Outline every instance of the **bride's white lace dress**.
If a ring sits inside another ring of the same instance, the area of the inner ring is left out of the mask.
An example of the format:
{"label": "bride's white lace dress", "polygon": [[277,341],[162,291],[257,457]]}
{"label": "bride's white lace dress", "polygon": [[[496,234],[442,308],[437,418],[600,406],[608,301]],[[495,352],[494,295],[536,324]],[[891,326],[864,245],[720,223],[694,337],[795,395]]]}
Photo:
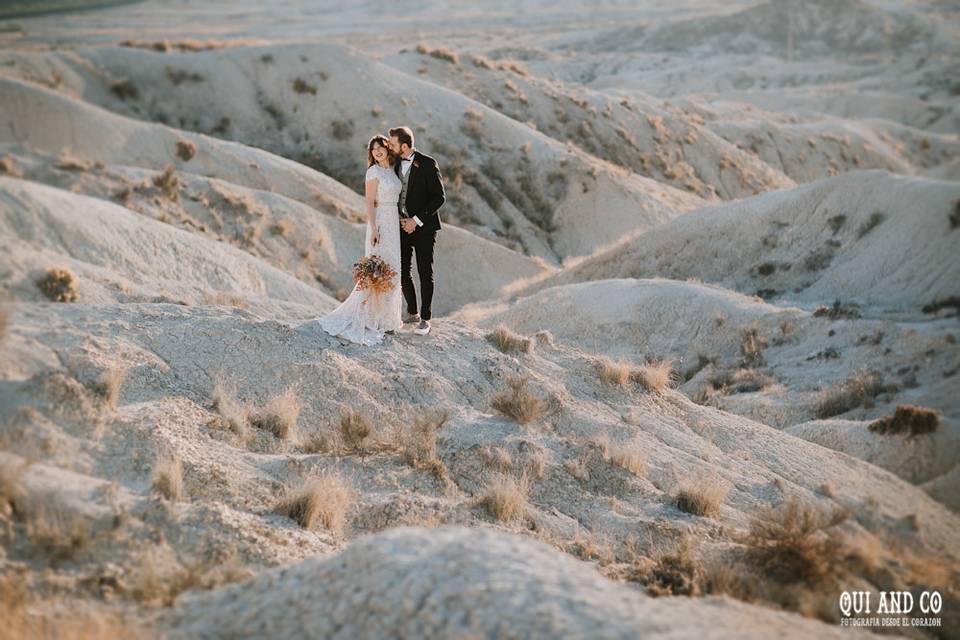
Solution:
{"label": "bride's white lace dress", "polygon": [[390,292],[378,295],[355,288],[343,303],[327,315],[314,321],[326,332],[349,340],[355,343],[369,346],[381,343],[385,331],[397,330],[402,327],[401,309],[402,297],[400,285],[400,241],[399,216],[397,204],[402,184],[393,170],[375,164],[367,170],[366,181],[378,179],[375,219],[381,239],[376,247],[372,246],[370,225],[366,224],[365,256],[377,255],[390,265],[397,275],[393,278],[394,286]]}

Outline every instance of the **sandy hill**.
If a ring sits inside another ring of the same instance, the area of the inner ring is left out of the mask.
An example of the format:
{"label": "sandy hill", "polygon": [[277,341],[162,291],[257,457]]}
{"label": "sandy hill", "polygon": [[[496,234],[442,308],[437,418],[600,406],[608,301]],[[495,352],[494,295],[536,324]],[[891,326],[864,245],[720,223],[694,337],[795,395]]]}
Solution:
{"label": "sandy hill", "polygon": [[423,46],[387,58],[385,62],[402,71],[455,90],[507,115],[520,122],[532,123],[538,131],[636,173],[711,200],[737,198],[794,184],[778,171],[772,170],[748,151],[744,151],[705,128],[699,114],[651,98],[617,99],[595,91],[576,90],[560,82],[544,80],[532,74],[520,63],[512,60],[498,61],[479,55],[461,54],[451,48]]}
{"label": "sandy hill", "polygon": [[879,7],[863,0],[805,0],[799,3],[788,0],[772,0],[743,10],[722,15],[677,20],[647,28],[623,30],[618,37],[612,34],[602,40],[602,47],[620,52],[634,48],[662,51],[710,51],[723,50],[730,53],[766,53],[787,57],[792,38],[793,54],[804,57],[835,56],[841,52],[851,55],[903,53],[913,51],[927,54],[948,49],[955,49],[956,44],[950,33],[938,27],[935,20],[910,9]]}
{"label": "sandy hill", "polygon": [[[450,204],[445,210],[448,219],[526,253],[551,260],[586,253],[631,231],[646,228],[673,217],[699,203],[699,198],[623,171],[462,96],[392,69],[364,54],[335,45],[239,47],[186,54],[165,54],[126,47],[110,47],[39,56],[11,55],[6,72],[41,78],[59,77],[60,89],[129,115],[245,142],[312,166],[354,188],[360,188],[365,164],[363,147],[371,134],[405,122],[421,133],[419,145],[439,158],[451,189]],[[595,210],[589,229],[581,221],[583,210]]]}
{"label": "sandy hill", "polygon": [[[420,13],[381,0],[328,10],[312,0],[282,2],[180,0],[0,23],[0,279],[0,637],[67,636],[62,627],[112,638],[348,637],[834,637],[859,631],[838,627],[840,591],[938,590],[944,597],[941,629],[907,631],[922,639],[960,630],[960,399],[957,394],[960,198],[957,127],[958,4],[893,0],[588,3],[496,0],[483,5],[425,0]],[[349,268],[361,251],[361,180],[367,136],[399,122],[416,128],[421,148],[439,158],[449,189],[438,255],[438,315],[428,338],[401,329],[376,348],[361,348],[321,332],[311,322],[350,288]]]}
{"label": "sandy hill", "polygon": [[882,169],[910,175],[941,164],[960,150],[956,135],[937,134],[884,122],[847,121],[815,114],[796,116],[797,106],[793,104],[790,115],[767,113],[742,103],[705,104],[701,99],[659,100],[638,92],[620,99],[600,91],[573,89],[562,82],[542,80],[516,61],[496,61],[481,55],[460,54],[449,48],[424,46],[389,58],[385,61],[405,72],[447,86],[521,122],[530,122],[547,135],[576,145],[594,155],[635,172],[710,199],[734,199],[821,178],[856,169]]}
{"label": "sandy hill", "polygon": [[[0,100],[9,125],[0,136],[0,154],[8,158],[14,173],[24,177],[115,202],[157,220],[233,245],[312,285],[340,298],[352,288],[350,266],[363,249],[362,198],[339,183],[302,165],[248,146],[124,118],[50,91],[14,80],[0,80],[5,89]],[[438,285],[445,294],[438,302],[437,312],[444,313],[471,302],[498,296],[502,287],[520,277],[533,277],[545,271],[539,263],[452,225],[439,237]],[[162,170],[171,164],[176,171],[164,181]],[[479,275],[473,264],[489,264]]]}
{"label": "sandy hill", "polygon": [[903,311],[922,318],[922,308],[958,296],[960,260],[956,251],[956,211],[960,190],[955,182],[896,176],[882,172],[857,172],[788,190],[765,194],[737,202],[702,209],[573,265],[527,289],[585,280],[630,277],[696,278],[743,292],[805,305],[832,304],[837,298],[877,309]]}
{"label": "sandy hill", "polygon": [[[709,621],[713,638],[769,637],[769,632],[784,637],[848,637],[847,633],[809,621],[799,623],[781,613],[750,608],[725,600],[711,600],[706,607],[692,606],[692,600],[655,601],[602,578],[578,561],[560,557],[545,545],[489,531],[454,528],[432,530],[406,528],[362,539],[336,558],[312,558],[290,571],[273,571],[234,589],[191,600],[172,615],[173,638],[208,637],[257,637],[262,634],[336,638],[383,637],[412,638],[473,635],[513,638],[547,636],[625,638],[646,637],[696,638]],[[760,631],[753,633],[734,621],[737,615],[755,615]],[[364,593],[362,602],[345,602],[342,593]]]}
{"label": "sandy hill", "polygon": [[[143,304],[106,305],[21,303],[14,308],[3,349],[15,357],[4,364],[3,441],[9,452],[51,465],[23,475],[16,514],[25,519],[50,486],[50,473],[65,483],[68,472],[88,477],[58,497],[66,519],[85,530],[83,546],[68,551],[58,587],[81,597],[92,576],[108,573],[123,598],[151,598],[138,577],[143,566],[171,581],[188,567],[203,576],[225,561],[252,571],[341,547],[343,540],[399,524],[446,523],[485,527],[496,525],[596,561],[607,576],[648,575],[636,568],[698,532],[716,531],[698,552],[700,558],[736,557],[750,548],[719,532],[742,530],[765,508],[795,496],[825,513],[840,505],[853,514],[836,533],[855,547],[876,549],[876,556],[842,565],[859,579],[870,581],[875,566],[904,584],[937,579],[914,563],[896,559],[894,549],[909,548],[917,563],[928,554],[947,567],[956,564],[956,515],[904,481],[876,467],[737,416],[694,404],[679,393],[605,384],[584,352],[541,340],[531,355],[501,354],[477,332],[443,321],[429,342],[403,332],[379,350],[354,348],[291,323],[261,321],[226,307]],[[271,511],[284,494],[315,475],[348,481],[352,492],[321,508],[334,511],[314,533]],[[269,413],[272,399],[292,386],[303,407],[295,428],[282,439],[261,428],[240,425],[225,395],[211,405],[217,374],[226,375],[240,400]],[[529,377],[530,392],[547,399],[549,410],[525,426],[491,408],[491,399],[515,372]],[[516,518],[483,507],[501,471],[527,472],[529,497]],[[392,430],[407,423],[401,404],[449,410],[450,420],[436,431],[435,454],[417,448],[415,434]],[[150,491],[151,477],[171,451],[183,462],[181,501],[166,502]],[[677,496],[692,482],[718,488],[721,504],[709,517],[690,516],[677,509]],[[343,406],[370,416],[373,431],[363,444],[337,443],[337,411]],[[98,380],[111,371],[122,380],[116,396],[96,391]],[[7,552],[13,560],[32,552],[22,541]],[[226,611],[210,618],[210,624],[233,625]],[[803,594],[803,610],[813,612],[815,597]],[[360,581],[355,588],[364,600],[373,595]],[[43,585],[43,577],[27,573],[26,581]],[[94,496],[97,507],[75,505]],[[879,540],[897,539],[898,547],[883,546]]]}

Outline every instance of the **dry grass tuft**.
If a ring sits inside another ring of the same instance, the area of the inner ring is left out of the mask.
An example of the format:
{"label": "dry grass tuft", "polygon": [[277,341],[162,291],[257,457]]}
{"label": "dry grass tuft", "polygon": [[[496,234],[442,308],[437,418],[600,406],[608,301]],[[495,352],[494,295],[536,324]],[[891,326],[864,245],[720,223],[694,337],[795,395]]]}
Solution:
{"label": "dry grass tuft", "polygon": [[602,383],[616,385],[625,386],[630,379],[632,367],[630,364],[623,361],[615,361],[606,357],[601,357],[596,360],[595,365],[599,377]]}
{"label": "dry grass tuft", "polygon": [[869,431],[881,434],[900,434],[905,433],[910,437],[935,432],[939,425],[939,413],[933,410],[911,405],[898,405],[893,415],[878,419],[869,425]]}
{"label": "dry grass tuft", "polygon": [[27,539],[34,550],[39,552],[55,561],[70,560],[87,547],[92,539],[92,528],[88,520],[62,503],[56,494],[52,493],[45,496],[36,496],[26,508],[25,519],[25,530]]}
{"label": "dry grass tuft", "polygon": [[617,361],[604,357],[600,357],[594,362],[599,378],[603,383],[622,386],[626,386],[629,381],[639,385],[648,390],[660,393],[668,388],[673,378],[672,362],[666,360],[638,366],[622,361]]}
{"label": "dry grass tuft", "polygon": [[36,640],[52,638],[59,640],[113,640],[119,638],[126,640],[144,640],[158,637],[147,628],[138,626],[113,612],[102,613],[89,606],[64,608],[62,603],[56,601],[55,606],[47,606],[46,602],[34,599],[24,579],[12,573],[0,579],[0,619],[2,623],[0,638],[15,640]]}
{"label": "dry grass tuft", "polygon": [[870,216],[859,228],[857,234],[859,239],[861,239],[882,223],[886,216],[880,212],[873,212]]}
{"label": "dry grass tuft", "polygon": [[548,401],[530,391],[528,386],[529,380],[525,377],[508,377],[507,382],[507,388],[496,393],[491,400],[491,404],[494,409],[522,424],[528,424],[546,415],[549,409]]}
{"label": "dry grass tuft", "polygon": [[878,375],[865,369],[854,373],[845,380],[821,392],[817,402],[816,412],[817,418],[824,419],[842,414],[862,405],[879,394],[882,390],[882,384]]}
{"label": "dry grass tuft", "polygon": [[197,150],[197,146],[194,142],[184,139],[178,139],[176,143],[176,155],[185,162],[190,161],[195,155]]}
{"label": "dry grass tuft", "polygon": [[179,191],[181,187],[181,182],[173,164],[168,164],[164,170],[156,175],[152,179],[152,184],[156,187],[160,189],[164,196],[173,201],[179,200]]}
{"label": "dry grass tuft", "polygon": [[534,347],[534,343],[532,339],[519,335],[502,325],[485,335],[485,339],[492,344],[499,350],[504,353],[531,353]]}
{"label": "dry grass tuft", "polygon": [[290,492],[274,508],[275,512],[290,518],[306,529],[313,529],[319,523],[336,536],[341,536],[344,531],[347,512],[353,499],[353,491],[348,482],[338,473],[333,472],[310,478],[299,490]]}
{"label": "dry grass tuft", "polygon": [[0,158],[0,175],[5,175],[16,178],[19,178],[23,176],[22,172],[16,164],[12,156],[6,155]]}
{"label": "dry grass tuft", "polygon": [[421,55],[427,55],[450,63],[455,65],[459,63],[459,55],[455,52],[444,47],[440,47],[431,50],[426,43],[419,43],[416,49]]}
{"label": "dry grass tuft", "polygon": [[36,283],[41,292],[50,300],[56,302],[76,302],[79,298],[76,276],[67,268],[49,268],[41,278]]}
{"label": "dry grass tuft", "polygon": [[726,496],[727,487],[718,480],[700,476],[692,479],[682,484],[675,498],[677,508],[684,512],[705,517],[717,518],[720,514],[720,508]]}
{"label": "dry grass tuft", "polygon": [[124,379],[124,372],[115,368],[111,368],[103,371],[91,385],[91,390],[102,402],[105,407],[115,410],[118,405],[120,394]]}
{"label": "dry grass tuft", "polygon": [[84,172],[89,171],[93,164],[88,160],[75,156],[68,150],[63,150],[54,163],[54,167],[62,170]]}
{"label": "dry grass tuft", "polygon": [[291,386],[272,396],[265,406],[251,413],[250,422],[254,427],[270,432],[276,437],[283,440],[291,440],[296,438],[298,421],[303,405],[299,399],[296,388]]}
{"label": "dry grass tuft", "polygon": [[341,409],[339,423],[339,430],[342,441],[348,449],[362,453],[366,451],[365,446],[368,439],[374,432],[372,421],[366,413],[346,407]]}
{"label": "dry grass tuft", "polygon": [[637,437],[632,440],[618,445],[610,452],[609,457],[612,463],[637,476],[645,476],[647,472],[647,458],[642,443]]}
{"label": "dry grass tuft", "polygon": [[242,567],[235,559],[219,560],[202,560],[183,564],[169,554],[162,553],[160,548],[155,547],[149,549],[141,556],[139,565],[129,589],[129,595],[136,601],[147,604],[158,604],[168,607],[172,606],[180,594],[193,589],[212,589],[228,584],[242,581],[252,576],[252,572]]}
{"label": "dry grass tuft", "polygon": [[25,460],[4,461],[0,466],[0,522],[10,515],[14,515],[23,510],[23,504],[26,494],[22,481],[22,477],[29,464]]}
{"label": "dry grass tuft", "polygon": [[0,341],[6,336],[9,323],[9,315],[7,311],[0,306]]}
{"label": "dry grass tuft", "polygon": [[766,339],[760,335],[758,327],[754,326],[750,326],[741,330],[741,341],[740,348],[745,367],[750,367],[761,366],[765,364],[763,352],[767,345]]}
{"label": "dry grass tuft", "polygon": [[438,452],[437,433],[450,419],[450,413],[444,410],[439,410],[415,416],[411,427],[401,429],[399,437],[399,445],[404,462],[416,468],[427,469],[440,480],[447,482],[449,478],[446,467],[440,458]]}
{"label": "dry grass tuft", "polygon": [[793,497],[775,509],[769,508],[757,515],[751,522],[749,532],[742,541],[747,548],[747,557],[766,577],[785,583],[801,581],[810,584],[814,584],[833,574],[842,564],[846,552],[843,538],[836,532],[829,531],[846,520],[849,515],[847,511],[839,508],[829,511],[820,510]]}
{"label": "dry grass tuft", "polygon": [[178,455],[170,453],[164,453],[159,456],[155,464],[152,483],[152,488],[168,500],[179,501],[183,494],[183,471],[182,462]]}
{"label": "dry grass tuft", "polygon": [[226,427],[237,436],[242,443],[246,443],[250,439],[249,422],[250,409],[248,405],[238,399],[236,386],[222,375],[217,375],[214,380],[214,385],[211,395],[213,409],[219,414]]}
{"label": "dry grass tuft", "polygon": [[528,507],[529,481],[525,475],[518,477],[497,472],[490,480],[481,499],[482,503],[490,514],[497,520],[504,523],[513,522],[525,517]]}
{"label": "dry grass tuft", "polygon": [[658,362],[649,363],[640,367],[634,368],[630,376],[631,381],[641,385],[647,390],[661,393],[665,391],[673,381],[673,366],[671,360],[663,360]]}
{"label": "dry grass tuft", "polygon": [[486,467],[495,469],[502,472],[506,472],[512,470],[513,466],[513,460],[511,454],[505,448],[498,446],[487,445],[479,449],[480,457]]}

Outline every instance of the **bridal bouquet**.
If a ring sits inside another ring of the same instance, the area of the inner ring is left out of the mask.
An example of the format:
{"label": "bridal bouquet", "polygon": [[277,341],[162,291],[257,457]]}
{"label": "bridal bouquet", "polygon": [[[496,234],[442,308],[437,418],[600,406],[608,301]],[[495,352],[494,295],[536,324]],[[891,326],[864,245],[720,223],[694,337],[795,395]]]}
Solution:
{"label": "bridal bouquet", "polygon": [[395,287],[393,279],[397,274],[381,257],[374,255],[364,257],[353,265],[353,279],[359,290],[366,290],[375,295],[389,292]]}

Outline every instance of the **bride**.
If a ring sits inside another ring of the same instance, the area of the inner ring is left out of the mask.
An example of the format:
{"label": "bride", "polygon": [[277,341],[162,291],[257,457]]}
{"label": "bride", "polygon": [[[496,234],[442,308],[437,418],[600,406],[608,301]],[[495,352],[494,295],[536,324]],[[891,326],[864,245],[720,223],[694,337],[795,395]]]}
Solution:
{"label": "bride", "polygon": [[368,290],[361,290],[356,287],[342,304],[325,316],[315,321],[327,333],[367,346],[378,344],[382,341],[384,333],[402,328],[400,274],[401,267],[399,210],[397,205],[402,183],[393,169],[394,157],[387,147],[388,139],[382,135],[374,135],[367,144],[369,166],[365,180],[366,225],[365,256],[380,256],[395,272],[392,290],[378,295]]}

